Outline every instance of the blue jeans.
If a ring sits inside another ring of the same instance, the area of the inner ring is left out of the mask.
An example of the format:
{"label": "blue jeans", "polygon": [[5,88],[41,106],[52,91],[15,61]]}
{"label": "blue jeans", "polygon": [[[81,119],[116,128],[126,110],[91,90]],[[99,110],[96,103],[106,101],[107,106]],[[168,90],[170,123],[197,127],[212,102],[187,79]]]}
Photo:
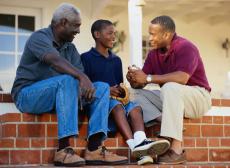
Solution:
{"label": "blue jeans", "polygon": [[[116,108],[114,107],[118,105],[122,105],[122,106],[124,110],[124,112],[127,118],[128,118],[129,113],[135,108],[137,107],[141,107],[138,104],[130,101],[129,100],[128,104],[124,105],[119,101],[115,99],[111,98],[110,97],[109,109],[109,113],[114,109],[112,108]],[[116,131],[116,126],[114,121],[112,117],[110,117],[109,120],[108,127],[108,131],[112,131],[112,132]]]}
{"label": "blue jeans", "polygon": [[[58,139],[78,134],[78,109],[79,87],[79,81],[71,76],[67,75],[62,75],[54,77],[48,79],[37,82],[29,86],[23,88],[19,93],[15,102],[17,107],[21,112],[25,112],[35,114],[40,114],[44,113],[49,112],[54,109],[56,109],[58,125]],[[96,89],[95,98],[93,102],[89,104],[89,116],[88,133],[88,137],[96,133],[103,132],[104,134],[103,140],[107,137],[108,126],[108,122],[109,110],[108,112],[109,104],[109,95],[110,93],[108,84],[101,82],[92,83]]]}

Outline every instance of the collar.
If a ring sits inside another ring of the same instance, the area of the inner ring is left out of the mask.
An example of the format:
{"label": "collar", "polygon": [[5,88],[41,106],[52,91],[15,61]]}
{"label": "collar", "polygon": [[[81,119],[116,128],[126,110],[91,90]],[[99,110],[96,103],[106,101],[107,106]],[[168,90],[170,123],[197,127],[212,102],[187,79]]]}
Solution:
{"label": "collar", "polygon": [[162,53],[162,49],[158,49],[158,51],[159,55],[164,57],[164,60],[167,60],[168,57],[173,54],[174,50],[174,47],[176,43],[176,39],[178,38],[177,34],[175,33],[173,36],[170,46],[170,49],[164,53]]}
{"label": "collar", "polygon": [[96,48],[92,47],[90,51],[91,52],[92,52],[94,56],[106,58],[104,59],[111,59],[115,56],[114,55],[110,50],[108,50],[109,56],[107,57],[104,56],[97,51]]}

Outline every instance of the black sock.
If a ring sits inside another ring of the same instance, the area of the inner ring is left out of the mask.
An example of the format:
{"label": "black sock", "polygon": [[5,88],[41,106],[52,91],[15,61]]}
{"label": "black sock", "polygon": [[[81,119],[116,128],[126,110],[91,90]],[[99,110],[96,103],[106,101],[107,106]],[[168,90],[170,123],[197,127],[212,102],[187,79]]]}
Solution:
{"label": "black sock", "polygon": [[58,152],[59,150],[60,152],[60,150],[65,148],[69,146],[70,146],[69,140],[70,136],[69,137],[65,137],[58,140],[59,146]]}
{"label": "black sock", "polygon": [[88,149],[89,151],[93,151],[97,150],[100,145],[101,147],[102,141],[103,133],[99,133],[95,134],[89,137],[88,145]]}

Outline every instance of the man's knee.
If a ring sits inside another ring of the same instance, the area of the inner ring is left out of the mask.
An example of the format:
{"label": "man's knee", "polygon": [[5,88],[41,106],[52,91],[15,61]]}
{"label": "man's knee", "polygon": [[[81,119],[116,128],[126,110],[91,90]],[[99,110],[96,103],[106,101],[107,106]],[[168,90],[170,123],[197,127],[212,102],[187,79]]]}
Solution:
{"label": "man's knee", "polygon": [[63,83],[65,83],[69,85],[74,85],[78,86],[79,82],[80,81],[76,79],[70,75],[61,75],[60,77],[63,85]]}
{"label": "man's knee", "polygon": [[181,88],[182,85],[178,83],[174,82],[167,82],[169,83],[165,83],[161,88],[161,90],[162,94],[167,93],[172,93],[170,92],[179,93],[182,87]]}
{"label": "man's knee", "polygon": [[120,112],[124,112],[124,109],[122,105],[121,104],[117,104],[112,110],[112,112],[111,110],[112,114],[118,114]]}
{"label": "man's knee", "polygon": [[105,91],[109,91],[110,86],[106,83],[104,82],[97,82],[93,83],[93,84],[96,89],[96,90]]}

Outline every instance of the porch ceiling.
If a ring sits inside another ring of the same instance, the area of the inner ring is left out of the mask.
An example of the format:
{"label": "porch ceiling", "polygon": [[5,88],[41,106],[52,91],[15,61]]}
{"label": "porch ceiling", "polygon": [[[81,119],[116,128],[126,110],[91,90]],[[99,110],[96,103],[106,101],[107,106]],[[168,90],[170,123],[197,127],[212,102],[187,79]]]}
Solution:
{"label": "porch ceiling", "polygon": [[[146,4],[143,8],[143,13],[144,17],[149,15],[153,16],[157,15],[161,15],[163,14],[178,18],[188,23],[198,21],[202,21],[206,22],[210,24],[229,23],[230,25],[229,17],[230,19],[230,0],[145,0]],[[108,16],[113,16],[121,12],[127,12],[128,0],[111,0],[103,10],[102,13]]]}

